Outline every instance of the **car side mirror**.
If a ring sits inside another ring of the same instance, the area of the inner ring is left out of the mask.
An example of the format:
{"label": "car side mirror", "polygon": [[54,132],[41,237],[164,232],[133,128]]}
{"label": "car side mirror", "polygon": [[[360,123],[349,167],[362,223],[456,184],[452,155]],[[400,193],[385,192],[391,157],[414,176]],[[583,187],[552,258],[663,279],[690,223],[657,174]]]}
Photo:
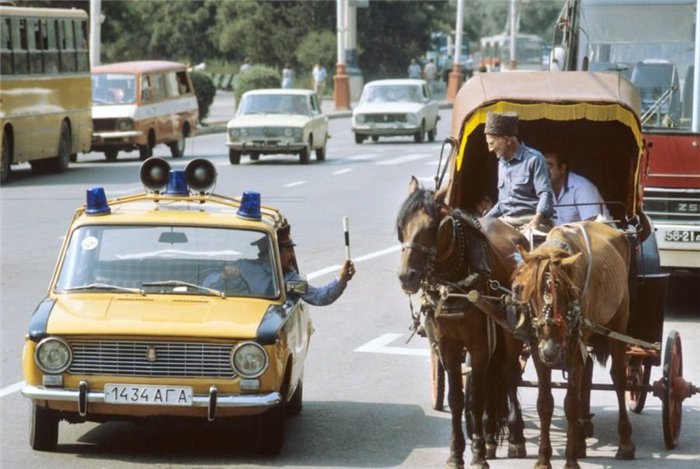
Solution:
{"label": "car side mirror", "polygon": [[308,282],[304,280],[291,280],[285,283],[285,288],[287,293],[292,293],[298,295],[305,295],[308,291]]}

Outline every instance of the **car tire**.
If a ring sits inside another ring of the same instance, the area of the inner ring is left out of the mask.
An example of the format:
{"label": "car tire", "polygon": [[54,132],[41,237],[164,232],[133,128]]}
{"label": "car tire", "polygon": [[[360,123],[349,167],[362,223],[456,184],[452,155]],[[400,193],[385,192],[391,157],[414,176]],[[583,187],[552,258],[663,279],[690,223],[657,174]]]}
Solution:
{"label": "car tire", "polygon": [[284,441],[285,411],[284,401],[269,410],[258,418],[257,427],[257,446],[259,454],[270,456],[275,456],[279,454],[283,445]]}
{"label": "car tire", "polygon": [[358,144],[362,144],[364,140],[364,136],[363,136],[359,134],[355,133],[355,143]]}
{"label": "car tire", "polygon": [[236,165],[240,164],[241,154],[241,152],[230,149],[229,152],[229,158],[230,164],[235,165]]}
{"label": "car tire", "polygon": [[107,149],[109,150],[105,150],[104,155],[105,153],[105,159],[108,161],[115,161],[117,158],[119,150],[115,149]]}
{"label": "car tire", "polygon": [[142,162],[152,156],[153,152],[153,148],[150,144],[150,142],[145,145],[141,146],[139,146],[139,158]]}
{"label": "car tire", "polygon": [[178,140],[169,144],[170,151],[173,158],[180,158],[184,155],[186,146],[186,139],[189,133],[187,127],[184,127],[180,136]]}
{"label": "car tire", "polygon": [[69,166],[71,157],[72,143],[72,138],[70,126],[66,121],[63,121],[61,125],[57,156],[48,162],[51,171],[58,173],[65,171]]}
{"label": "car tire", "polygon": [[299,415],[303,407],[303,377],[299,382],[295,391],[290,400],[286,406],[286,414],[290,416],[294,416]]}
{"label": "car tire", "polygon": [[379,141],[379,136],[372,136],[371,138],[374,143],[375,141],[375,143]]}
{"label": "car tire", "polygon": [[428,131],[428,141],[430,142],[434,142],[436,137],[437,131],[437,123],[436,125],[432,130]]}
{"label": "car tire", "polygon": [[249,154],[249,156],[252,161],[258,161],[260,157],[260,154],[254,153]]}
{"label": "car tire", "polygon": [[29,438],[30,446],[33,450],[42,451],[55,451],[58,440],[59,418],[56,412],[52,410],[37,406],[38,405],[32,401],[32,412],[30,424],[30,431]]}
{"label": "car tire", "polygon": [[10,138],[8,132],[5,132],[3,137],[2,152],[0,159],[0,184],[6,183],[10,176],[11,170],[12,154]]}
{"label": "car tire", "polygon": [[310,153],[312,146],[312,142],[310,141],[306,148],[302,149],[299,154],[300,165],[301,164],[308,164],[310,155]]}
{"label": "car tire", "polygon": [[327,141],[324,141],[323,145],[315,150],[316,160],[320,162],[325,160],[326,156]]}
{"label": "car tire", "polygon": [[424,139],[425,131],[425,123],[423,122],[419,131],[414,134],[414,139],[415,143],[422,143]]}

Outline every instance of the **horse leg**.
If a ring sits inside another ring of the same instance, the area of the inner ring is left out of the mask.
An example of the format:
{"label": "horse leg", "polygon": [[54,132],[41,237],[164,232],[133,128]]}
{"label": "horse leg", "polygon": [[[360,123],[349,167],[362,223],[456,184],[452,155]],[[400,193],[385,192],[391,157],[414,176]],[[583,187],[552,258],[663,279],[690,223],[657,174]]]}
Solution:
{"label": "horse leg", "polygon": [[550,433],[551,423],[554,407],[554,403],[551,388],[551,370],[541,360],[538,353],[533,353],[532,357],[538,377],[538,387],[537,408],[540,421],[540,439],[538,455],[538,460],[535,465],[535,469],[551,469],[551,464],[552,448],[550,438]]}
{"label": "horse leg", "polygon": [[509,406],[508,417],[509,440],[508,455],[509,458],[526,458],[526,453],[524,430],[524,424],[521,407],[518,399],[517,390],[521,378],[522,370],[522,366],[520,360],[523,344],[519,341],[507,341],[506,350],[506,360],[502,368],[505,374],[504,378],[507,388],[507,394]]}
{"label": "horse leg", "polygon": [[479,366],[478,358],[473,356],[472,369],[472,383],[471,407],[469,410],[469,416],[472,420],[472,427],[473,431],[471,449],[472,454],[471,469],[487,469],[489,466],[486,460],[486,443],[484,435],[484,413],[487,401],[486,396],[488,385],[485,368],[484,366]]}
{"label": "horse leg", "polygon": [[582,433],[583,431],[584,438],[589,438],[593,436],[594,432],[594,427],[592,420],[593,415],[590,411],[590,401],[592,381],[593,363],[591,356],[588,356],[586,362],[583,380],[583,385],[584,387],[582,391],[581,402],[581,412],[579,420]]}
{"label": "horse leg", "polygon": [[450,455],[446,463],[446,468],[451,469],[464,469],[464,461],[463,457],[466,446],[465,438],[462,426],[462,417],[464,410],[464,402],[465,396],[462,385],[461,362],[462,347],[460,343],[450,339],[442,339],[439,343],[440,352],[448,379],[448,403],[450,408],[452,428],[450,448]]}
{"label": "horse leg", "polygon": [[581,395],[583,387],[582,385],[585,365],[577,347],[573,346],[569,352],[568,364],[569,372],[564,408],[567,422],[566,461],[565,468],[570,469],[577,469],[580,467],[577,461],[578,457],[585,457],[585,438],[579,428],[579,424],[578,419],[581,408]]}
{"label": "horse leg", "polygon": [[626,383],[626,345],[618,341],[613,340],[609,340],[612,360],[611,371],[611,375],[617,396],[619,412],[618,423],[619,445],[616,455],[616,459],[629,460],[634,459],[635,455],[635,446],[631,438],[632,430],[630,420],[629,420],[624,396]]}

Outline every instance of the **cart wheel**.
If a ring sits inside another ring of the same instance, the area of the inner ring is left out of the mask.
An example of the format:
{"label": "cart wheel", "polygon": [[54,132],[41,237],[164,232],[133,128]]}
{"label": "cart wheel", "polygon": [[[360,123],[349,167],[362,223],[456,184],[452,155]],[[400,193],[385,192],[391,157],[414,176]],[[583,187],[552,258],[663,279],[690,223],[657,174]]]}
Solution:
{"label": "cart wheel", "polygon": [[664,386],[662,402],[662,420],[664,435],[664,439],[667,449],[674,449],[677,445],[681,427],[682,415],[682,403],[683,397],[678,395],[674,387],[674,382],[683,376],[682,365],[682,349],[680,335],[677,331],[671,331],[667,338],[664,355],[663,370],[663,380]]}
{"label": "cart wheel", "polygon": [[444,410],[445,384],[445,371],[438,354],[437,350],[432,345],[430,346],[431,352],[431,373],[432,395],[432,405],[434,410],[440,411]]}
{"label": "cart wheel", "polygon": [[[646,386],[650,384],[651,368],[651,364],[646,360],[641,357],[632,357],[627,367],[627,384],[635,386]],[[637,414],[641,413],[644,407],[647,395],[646,390],[629,390],[625,392],[628,410]]]}

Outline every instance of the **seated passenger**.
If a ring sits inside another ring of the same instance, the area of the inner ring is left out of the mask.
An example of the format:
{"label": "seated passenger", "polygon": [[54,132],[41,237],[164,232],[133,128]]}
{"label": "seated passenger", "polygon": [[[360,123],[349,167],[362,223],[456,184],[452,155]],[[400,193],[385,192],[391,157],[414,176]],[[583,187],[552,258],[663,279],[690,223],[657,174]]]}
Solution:
{"label": "seated passenger", "polygon": [[568,163],[560,151],[548,151],[544,155],[551,179],[555,197],[555,225],[587,220],[597,220],[599,216],[603,219],[611,219],[604,201],[595,185],[587,179],[569,170]]}

